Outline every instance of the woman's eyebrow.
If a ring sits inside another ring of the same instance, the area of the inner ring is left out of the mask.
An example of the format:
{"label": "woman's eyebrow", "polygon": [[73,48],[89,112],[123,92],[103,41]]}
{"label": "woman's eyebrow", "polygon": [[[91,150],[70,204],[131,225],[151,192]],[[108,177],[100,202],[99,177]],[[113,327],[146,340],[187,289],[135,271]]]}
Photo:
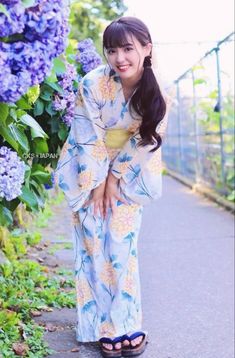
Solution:
{"label": "woman's eyebrow", "polygon": [[127,43],[125,44],[124,44],[120,47],[133,46],[133,43]]}
{"label": "woman's eyebrow", "polygon": [[106,49],[108,50],[118,48],[123,48],[129,46],[133,46],[133,43],[126,43],[120,46],[111,47],[113,46],[111,46]]}

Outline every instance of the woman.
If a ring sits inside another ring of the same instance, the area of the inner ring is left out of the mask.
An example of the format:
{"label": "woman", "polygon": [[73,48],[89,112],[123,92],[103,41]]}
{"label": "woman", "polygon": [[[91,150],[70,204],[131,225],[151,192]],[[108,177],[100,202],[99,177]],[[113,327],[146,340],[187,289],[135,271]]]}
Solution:
{"label": "woman", "polygon": [[74,216],[75,264],[75,271],[77,295],[77,340],[81,342],[99,341],[103,357],[139,356],[144,351],[147,340],[147,333],[142,330],[142,321],[137,249],[137,242],[141,221],[143,206],[161,195],[161,153],[160,148],[166,124],[166,104],[151,67],[152,41],[146,25],[135,17],[123,17],[112,22],[104,31],[103,40],[104,53],[108,64],[91,71],[82,80],[76,102],[76,112],[68,138],[63,148],[56,172],[57,182],[65,194]]}

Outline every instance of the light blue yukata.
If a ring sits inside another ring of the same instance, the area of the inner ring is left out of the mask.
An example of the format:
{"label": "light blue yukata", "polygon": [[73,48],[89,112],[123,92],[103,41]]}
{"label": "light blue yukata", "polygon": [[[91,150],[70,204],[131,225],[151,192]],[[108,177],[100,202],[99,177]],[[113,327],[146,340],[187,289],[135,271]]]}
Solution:
{"label": "light blue yukata", "polygon": [[[132,331],[141,329],[142,319],[138,263],[137,241],[140,228],[143,206],[161,195],[161,149],[151,153],[152,145],[142,147],[137,145],[140,139],[138,129],[141,123],[141,119],[130,114],[129,107],[129,101],[125,100],[120,79],[108,66],[101,66],[86,75],[82,80],[79,89],[76,102],[76,111],[69,135],[62,149],[60,157],[55,173],[57,185],[64,191],[73,215],[73,222],[75,253],[75,275],[77,298],[77,340],[81,342],[88,342],[97,341],[102,337],[116,337]],[[83,205],[91,195],[91,191],[105,181],[110,170],[119,180],[120,195],[128,201],[128,205],[117,201],[115,216],[109,211],[106,219],[102,219],[100,215],[94,217],[92,204],[88,207]],[[162,136],[165,130],[167,118],[167,114],[157,128],[158,133]]]}

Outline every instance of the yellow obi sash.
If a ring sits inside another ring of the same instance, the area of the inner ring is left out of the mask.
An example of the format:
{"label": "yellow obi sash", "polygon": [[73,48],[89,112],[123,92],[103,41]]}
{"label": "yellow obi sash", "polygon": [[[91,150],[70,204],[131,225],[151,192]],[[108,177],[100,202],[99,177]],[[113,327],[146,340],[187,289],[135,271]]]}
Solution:
{"label": "yellow obi sash", "polygon": [[107,147],[114,149],[119,149],[123,147],[126,142],[130,137],[132,135],[128,130],[124,129],[107,129],[106,132],[105,143]]}

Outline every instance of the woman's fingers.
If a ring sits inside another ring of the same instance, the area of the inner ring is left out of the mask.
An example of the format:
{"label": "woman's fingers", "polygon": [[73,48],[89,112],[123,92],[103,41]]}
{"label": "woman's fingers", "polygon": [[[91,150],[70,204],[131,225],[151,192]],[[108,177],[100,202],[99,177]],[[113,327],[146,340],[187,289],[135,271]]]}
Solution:
{"label": "woman's fingers", "polygon": [[97,200],[99,201],[94,201],[94,216],[98,216],[99,214],[103,219],[104,215],[104,209],[103,200]]}
{"label": "woman's fingers", "polygon": [[125,199],[120,197],[121,196],[117,196],[116,199],[116,200],[121,202],[127,205],[129,205],[129,204]]}
{"label": "woman's fingers", "polygon": [[113,196],[110,200],[110,205],[112,212],[113,215],[115,215],[116,211],[116,205],[117,199],[114,197]]}
{"label": "woman's fingers", "polygon": [[84,208],[88,207],[91,203],[91,200],[87,200],[87,202],[86,200],[82,207]]}

